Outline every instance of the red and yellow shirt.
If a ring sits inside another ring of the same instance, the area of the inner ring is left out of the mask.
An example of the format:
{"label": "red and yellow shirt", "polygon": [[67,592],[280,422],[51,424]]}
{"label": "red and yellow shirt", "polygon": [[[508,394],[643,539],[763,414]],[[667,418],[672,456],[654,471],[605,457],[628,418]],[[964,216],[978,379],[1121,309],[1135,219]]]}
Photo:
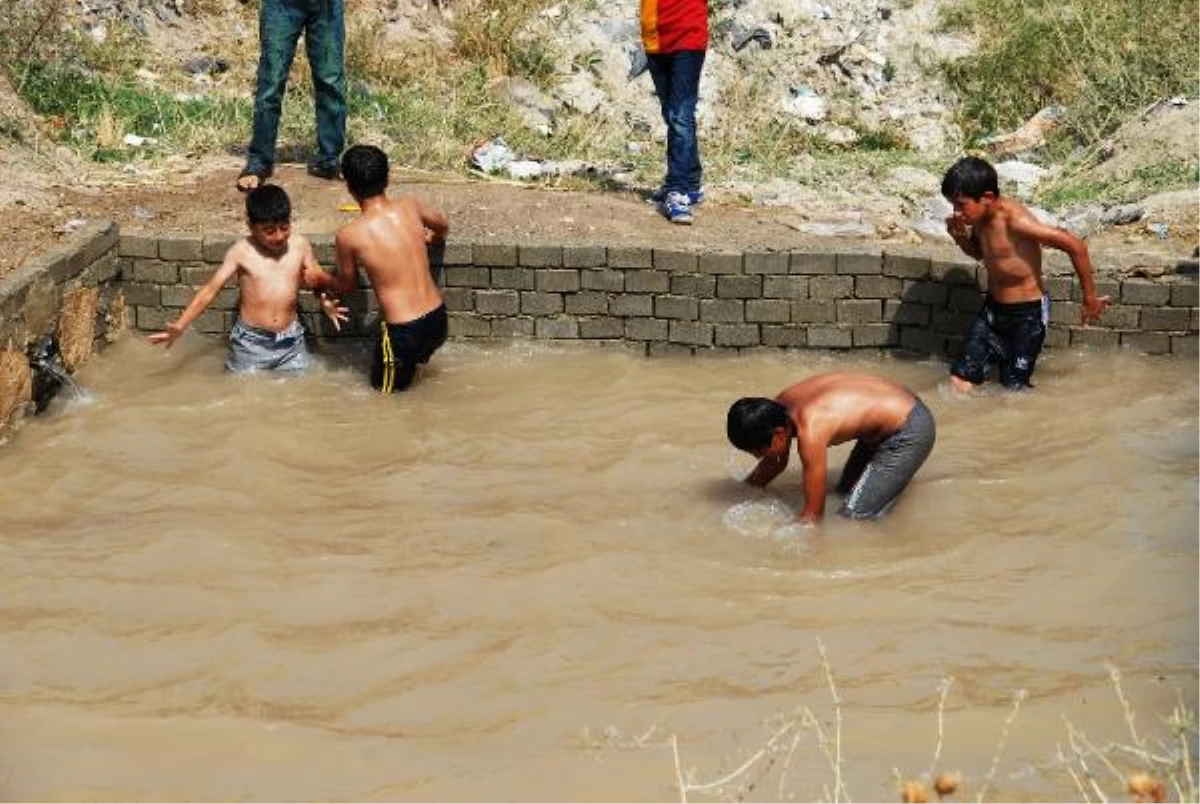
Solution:
{"label": "red and yellow shirt", "polygon": [[707,2],[703,0],[641,0],[640,17],[642,41],[645,52],[649,54],[661,54],[692,50],[706,50],[708,45]]}

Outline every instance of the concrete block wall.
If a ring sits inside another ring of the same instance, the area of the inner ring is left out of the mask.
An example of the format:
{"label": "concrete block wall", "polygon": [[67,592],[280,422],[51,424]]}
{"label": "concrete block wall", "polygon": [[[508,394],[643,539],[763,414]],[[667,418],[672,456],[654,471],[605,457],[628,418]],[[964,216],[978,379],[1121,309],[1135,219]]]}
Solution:
{"label": "concrete block wall", "polygon": [[[697,252],[622,246],[450,242],[431,251],[431,260],[445,294],[454,339],[522,338],[635,344],[650,354],[720,350],[815,348],[821,349],[890,348],[942,356],[953,355],[981,302],[986,272],[974,262],[954,254],[875,249],[769,252]],[[1172,266],[1157,278],[1098,278],[1098,292],[1112,297],[1111,307],[1097,325],[1080,326],[1079,285],[1068,264],[1048,259],[1046,284],[1053,305],[1047,346],[1125,347],[1152,354],[1196,355],[1198,322],[1196,273],[1177,273]],[[120,280],[135,328],[155,331],[177,316],[219,263],[232,238],[162,238],[127,233],[119,239]],[[194,325],[199,332],[226,333],[236,317],[237,290],[231,283]],[[358,291],[346,300],[353,319],[338,337],[364,337],[376,314],[373,296],[362,279]],[[303,294],[301,312],[310,331],[321,337],[336,337],[309,294]],[[326,267],[334,264],[331,239],[313,238],[318,258]]]}

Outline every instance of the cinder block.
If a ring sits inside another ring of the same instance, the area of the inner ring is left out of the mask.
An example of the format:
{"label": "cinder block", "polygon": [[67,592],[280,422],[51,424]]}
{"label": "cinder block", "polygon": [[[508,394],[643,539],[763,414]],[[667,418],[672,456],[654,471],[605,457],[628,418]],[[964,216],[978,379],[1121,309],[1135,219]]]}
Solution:
{"label": "cinder block", "polygon": [[541,291],[554,292],[573,292],[580,290],[580,279],[578,270],[555,270],[549,269],[536,272],[536,288]]}
{"label": "cinder block", "polygon": [[491,337],[491,330],[489,321],[472,314],[450,312],[448,316],[448,335],[453,338],[486,338]]}
{"label": "cinder block", "polygon": [[605,246],[584,245],[582,246],[564,246],[563,251],[563,266],[567,268],[593,268],[606,265],[607,253]]}
{"label": "cinder block", "polygon": [[626,271],[625,280],[625,291],[633,293],[668,293],[670,276],[666,271],[646,270]]}
{"label": "cinder block", "polygon": [[753,299],[746,302],[745,319],[748,322],[777,323],[785,323],[791,321],[792,309],[792,303],[785,299]]}
{"label": "cinder block", "polygon": [[535,336],[539,338],[552,339],[577,339],[579,335],[578,321],[570,317],[558,317],[554,318],[538,318],[535,322]]}
{"label": "cinder block", "polygon": [[808,347],[813,348],[835,349],[846,348],[851,348],[853,345],[851,329],[826,326],[810,326],[808,330]]}
{"label": "cinder block", "polygon": [[720,253],[709,253],[701,254],[698,259],[697,270],[704,274],[723,274],[736,275],[744,272],[743,255],[739,252],[722,252]]}
{"label": "cinder block", "polygon": [[1169,335],[1160,333],[1129,332],[1120,332],[1120,346],[1145,354],[1155,355],[1170,354],[1171,340]]}
{"label": "cinder block", "polygon": [[1169,285],[1141,279],[1127,279],[1122,282],[1121,287],[1120,302],[1128,304],[1156,306],[1168,304],[1171,290]]}
{"label": "cinder block", "polygon": [[159,257],[163,260],[180,262],[185,261],[204,261],[203,239],[199,237],[174,237],[168,239],[164,239],[159,242]]}
{"label": "cinder block", "polygon": [[799,251],[792,251],[789,258],[789,273],[804,275],[831,275],[837,273],[837,266],[836,255],[830,253]]}
{"label": "cinder block", "polygon": [[875,299],[844,299],[835,301],[837,323],[852,324],[878,323],[882,321],[882,301]]}
{"label": "cinder block", "polygon": [[896,341],[899,329],[885,323],[878,324],[865,324],[855,325],[852,329],[852,343],[855,348],[876,347],[883,347],[893,345]]}
{"label": "cinder block", "polygon": [[161,305],[161,292],[160,287],[156,285],[132,282],[122,283],[122,289],[126,305],[137,307],[157,307]]}
{"label": "cinder block", "polygon": [[[209,264],[208,269],[213,270],[212,265],[222,263],[229,249],[241,238],[226,235],[222,236],[206,236],[202,239],[201,254],[202,261]],[[314,242],[314,251],[317,260],[323,264],[331,264],[335,261],[331,243],[328,251],[318,250]]]}
{"label": "cinder block", "polygon": [[918,280],[928,278],[931,268],[931,260],[926,257],[911,255],[891,254],[884,252],[882,271],[884,275],[902,279]]}
{"label": "cinder block", "polygon": [[694,346],[713,346],[714,325],[695,321],[671,320],[669,324],[668,342],[679,343]]}
{"label": "cinder block", "polygon": [[[1128,329],[1133,330],[1139,328],[1139,312],[1143,309],[1136,306],[1113,304],[1108,306],[1097,323],[1102,327],[1116,329]],[[1073,314],[1070,319],[1063,322],[1069,324],[1078,324],[1081,304],[1072,304],[1073,309],[1069,311]],[[1184,319],[1185,325],[1187,316],[1185,310]],[[1055,309],[1052,305],[1052,318]]]}
{"label": "cinder block", "polygon": [[1188,335],[1171,335],[1171,354],[1175,356],[1195,358],[1200,354],[1200,350],[1198,350],[1198,337],[1194,334]]}
{"label": "cinder block", "polygon": [[562,294],[539,292],[531,292],[527,291],[520,294],[521,301],[520,306],[521,313],[527,315],[540,316],[561,314],[564,310],[564,303]]}
{"label": "cinder block", "polygon": [[761,297],[762,289],[762,276],[757,275],[749,276],[720,275],[717,281],[717,297],[722,298],[756,298]]}
{"label": "cinder block", "polygon": [[809,297],[815,301],[831,301],[837,299],[844,299],[853,297],[854,276],[818,276],[810,278],[809,285]]}
{"label": "cinder block", "polygon": [[470,288],[447,288],[443,294],[444,301],[448,312],[452,313],[457,312],[466,312],[475,310],[475,290]]}
{"label": "cinder block", "polygon": [[756,346],[761,343],[759,329],[756,324],[718,324],[714,326],[713,342],[716,347],[743,347]]}
{"label": "cinder block", "polygon": [[902,299],[906,302],[911,302],[923,304],[935,307],[941,307],[945,305],[949,294],[949,287],[942,281],[925,280],[913,282],[905,282],[902,292]]}
{"label": "cinder block", "polygon": [[667,320],[651,318],[637,318],[625,321],[625,337],[630,340],[641,341],[665,341],[668,337],[669,329]]}
{"label": "cinder block", "polygon": [[536,273],[533,269],[516,267],[493,267],[490,271],[490,288],[495,289],[530,290],[535,289]]}
{"label": "cinder block", "polygon": [[477,266],[498,267],[509,267],[518,265],[518,252],[516,245],[492,243],[483,244],[475,243],[472,248],[472,263]]}
{"label": "cinder block", "polygon": [[835,303],[831,301],[794,301],[792,305],[792,321],[797,323],[816,324],[834,322],[836,317]]}
{"label": "cinder block", "polygon": [[490,287],[490,273],[487,267],[477,266],[446,266],[444,270],[444,283],[446,287],[470,287],[484,289]]}
{"label": "cinder block", "polygon": [[856,275],[854,279],[854,295],[861,299],[888,299],[897,298],[901,295],[902,285],[901,279],[879,275]]}
{"label": "cinder block", "polygon": [[940,335],[924,327],[900,327],[900,345],[907,350],[922,354],[938,356],[945,356],[948,351],[948,344],[946,339]]}
{"label": "cinder block", "polygon": [[159,260],[135,259],[132,268],[132,281],[169,285],[174,284],[179,281],[179,273],[177,267],[174,263]]}
{"label": "cinder block", "polygon": [[619,293],[625,290],[625,273],[621,271],[601,269],[593,270],[580,270],[580,277],[581,290],[594,290],[615,293]]}
{"label": "cinder block", "polygon": [[914,302],[890,300],[884,300],[883,321],[900,325],[925,326],[929,324],[932,309],[927,305]]}
{"label": "cinder block", "polygon": [[118,255],[123,257],[146,258],[156,258],[158,254],[158,238],[149,235],[129,233],[124,233],[119,236],[118,243]]}
{"label": "cinder block", "polygon": [[976,314],[983,307],[984,298],[975,287],[951,286],[947,306],[952,311]]}
{"label": "cinder block", "polygon": [[1188,330],[1190,311],[1185,308],[1162,308],[1146,307],[1141,309],[1139,324],[1140,329],[1144,331],[1163,331],[1184,333]]}
{"label": "cinder block", "polygon": [[611,315],[626,317],[650,317],[653,313],[653,297],[649,295],[633,294],[624,294],[611,298],[609,307]]}
{"label": "cinder block", "polygon": [[565,298],[565,312],[572,315],[603,315],[608,313],[609,299],[607,294],[595,291],[585,291],[577,293],[567,294]]}
{"label": "cinder block", "polygon": [[764,346],[791,348],[801,348],[807,346],[807,329],[799,326],[777,325],[770,325],[764,324],[761,328],[761,341]]}
{"label": "cinder block", "polygon": [[1120,337],[1118,331],[1089,327],[1072,326],[1068,328],[1071,347],[1102,348],[1116,348],[1120,342]]}
{"label": "cinder block", "polygon": [[658,318],[692,321],[698,319],[698,300],[686,297],[666,296],[655,297],[654,310],[654,315]]}
{"label": "cinder block", "polygon": [[504,317],[490,320],[490,333],[493,338],[507,339],[516,338],[532,338],[535,333],[535,324],[533,319],[522,317]]}
{"label": "cinder block", "polygon": [[585,339],[621,339],[624,334],[624,322],[619,319],[605,317],[603,318],[581,319],[579,323],[579,337]]}
{"label": "cinder block", "polygon": [[[194,288],[206,284],[218,269],[211,264],[201,263],[186,263],[178,266],[178,281],[182,284],[190,286]],[[226,282],[226,286],[234,286],[238,280],[234,275]]]}
{"label": "cinder block", "polygon": [[775,275],[788,273],[790,264],[790,254],[786,252],[747,252],[744,256],[744,269],[747,274],[771,274]]}
{"label": "cinder block", "polygon": [[611,268],[632,269],[652,268],[653,264],[652,250],[648,248],[636,247],[610,247],[607,251],[608,266]]}
{"label": "cinder block", "polygon": [[745,321],[745,302],[737,299],[713,299],[700,301],[700,320],[706,322],[741,323]]}
{"label": "cinder block", "polygon": [[787,299],[796,300],[809,298],[809,278],[805,276],[792,275],[784,276],[763,276],[763,287],[762,296],[769,299]]}
{"label": "cinder block", "polygon": [[538,267],[561,267],[563,263],[563,246],[549,245],[519,245],[518,250],[518,264],[523,266]]}
{"label": "cinder block", "polygon": [[882,272],[882,253],[841,253],[836,255],[836,269],[838,274],[878,274]]}
{"label": "cinder block", "polygon": [[516,316],[520,311],[520,297],[518,292],[514,290],[491,290],[482,289],[473,291],[475,299],[475,310],[482,315]]}
{"label": "cinder block", "polygon": [[1175,307],[1188,307],[1188,308],[1200,306],[1200,288],[1195,281],[1181,282],[1171,284],[1170,297],[1170,304]]}
{"label": "cinder block", "polygon": [[710,299],[714,297],[716,285],[716,277],[711,275],[683,274],[678,274],[670,277],[670,292],[674,295],[682,295],[700,299]]}
{"label": "cinder block", "polygon": [[669,250],[653,249],[653,267],[657,270],[679,273],[696,273],[698,262],[698,256],[694,253]]}

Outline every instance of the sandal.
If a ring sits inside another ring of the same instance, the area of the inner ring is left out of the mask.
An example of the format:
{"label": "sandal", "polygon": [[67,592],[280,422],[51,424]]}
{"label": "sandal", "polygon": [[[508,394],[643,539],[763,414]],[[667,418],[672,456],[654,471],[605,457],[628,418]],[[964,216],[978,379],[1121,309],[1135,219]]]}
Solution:
{"label": "sandal", "polygon": [[[273,174],[273,167],[269,166],[255,170],[248,168],[243,169],[238,175],[235,186],[240,192],[247,192],[263,185]],[[255,179],[253,184],[247,183],[243,183],[243,180],[251,177]]]}

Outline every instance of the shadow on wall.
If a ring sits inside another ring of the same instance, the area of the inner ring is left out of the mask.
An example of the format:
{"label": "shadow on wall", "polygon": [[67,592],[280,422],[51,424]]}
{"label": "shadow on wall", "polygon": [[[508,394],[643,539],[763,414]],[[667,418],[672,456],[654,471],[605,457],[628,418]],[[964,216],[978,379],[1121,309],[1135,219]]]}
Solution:
{"label": "shadow on wall", "polygon": [[920,360],[932,355],[947,360],[952,360],[960,354],[964,337],[972,321],[982,307],[984,296],[972,271],[960,266],[952,266],[939,278],[928,278],[912,281],[906,288],[889,322],[896,333],[896,357]]}

